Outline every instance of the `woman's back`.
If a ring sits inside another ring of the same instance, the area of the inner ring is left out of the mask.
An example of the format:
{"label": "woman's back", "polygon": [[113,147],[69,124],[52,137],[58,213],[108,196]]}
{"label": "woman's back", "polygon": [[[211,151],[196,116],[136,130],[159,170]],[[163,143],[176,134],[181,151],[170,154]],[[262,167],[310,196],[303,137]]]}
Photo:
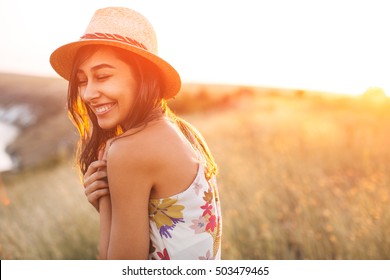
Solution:
{"label": "woman's back", "polygon": [[121,150],[120,154],[124,157],[142,155],[141,164],[148,175],[148,185],[141,184],[148,190],[138,190],[146,194],[149,190],[148,206],[150,243],[149,259],[163,259],[170,258],[179,259],[220,258],[220,247],[221,225],[219,199],[214,179],[206,180],[204,162],[199,153],[192,146],[176,126],[167,119],[163,118],[148,124],[146,128],[132,135],[128,132],[113,144],[112,148]]}

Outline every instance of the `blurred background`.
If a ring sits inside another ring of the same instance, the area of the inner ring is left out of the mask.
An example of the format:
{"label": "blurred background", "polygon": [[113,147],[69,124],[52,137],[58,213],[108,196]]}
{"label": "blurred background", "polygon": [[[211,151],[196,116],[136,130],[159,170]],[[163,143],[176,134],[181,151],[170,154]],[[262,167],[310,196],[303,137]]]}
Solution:
{"label": "blurred background", "polygon": [[181,1],[177,0],[155,1],[45,1],[0,0],[0,21],[2,40],[0,47],[0,259],[95,259],[97,254],[98,230],[98,214],[86,200],[74,157],[78,136],[67,116],[66,107],[67,84],[56,75],[48,63],[51,51],[63,44],[79,39],[96,9],[108,6],[126,6],[142,13],[151,21],[158,35],[160,55],[177,69],[183,80],[181,93],[168,104],[178,114],[197,127],[206,139],[219,165],[219,184],[223,215],[222,259],[390,259],[390,150],[388,146],[390,131],[390,81],[388,77],[390,62],[388,32],[390,18],[385,1],[303,1],[252,1],[248,0],[238,1]]}

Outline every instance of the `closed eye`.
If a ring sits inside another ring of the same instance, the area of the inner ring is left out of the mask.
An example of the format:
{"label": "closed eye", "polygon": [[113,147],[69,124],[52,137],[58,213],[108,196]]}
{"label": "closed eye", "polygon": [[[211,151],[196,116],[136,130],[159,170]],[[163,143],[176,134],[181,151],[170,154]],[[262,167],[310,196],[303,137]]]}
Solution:
{"label": "closed eye", "polygon": [[111,78],[111,75],[107,75],[106,74],[102,75],[99,75],[95,78],[99,81],[103,81],[109,78],[110,76]]}
{"label": "closed eye", "polygon": [[82,87],[87,85],[88,79],[86,75],[81,71],[79,70],[76,77],[77,81],[77,83],[78,87]]}
{"label": "closed eye", "polygon": [[79,87],[81,87],[86,86],[88,81],[83,79],[79,79],[77,83]]}

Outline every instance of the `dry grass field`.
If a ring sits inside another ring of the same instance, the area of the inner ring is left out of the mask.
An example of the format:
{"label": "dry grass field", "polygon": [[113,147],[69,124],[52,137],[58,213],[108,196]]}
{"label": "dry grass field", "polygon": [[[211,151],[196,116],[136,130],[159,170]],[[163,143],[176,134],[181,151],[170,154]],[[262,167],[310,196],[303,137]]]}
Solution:
{"label": "dry grass field", "polygon": [[[388,145],[390,134],[390,100],[385,97],[352,97],[292,91],[237,89],[229,94],[213,94],[213,87],[201,89],[201,94],[184,94],[172,103],[172,107],[201,131],[208,143],[219,165],[219,184],[223,215],[223,259],[390,259],[390,149]],[[0,208],[0,259],[94,259],[97,253],[98,216],[84,197],[78,175],[71,156],[12,174],[4,174]]]}

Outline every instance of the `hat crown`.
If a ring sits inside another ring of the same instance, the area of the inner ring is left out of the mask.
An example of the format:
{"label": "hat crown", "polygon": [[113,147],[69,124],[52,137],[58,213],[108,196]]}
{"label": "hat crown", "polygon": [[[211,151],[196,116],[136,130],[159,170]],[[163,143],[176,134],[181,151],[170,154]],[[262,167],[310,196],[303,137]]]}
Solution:
{"label": "hat crown", "polygon": [[100,36],[104,34],[110,37],[119,35],[133,42],[136,41],[137,45],[142,45],[150,52],[157,55],[158,51],[156,34],[152,25],[144,16],[133,10],[121,7],[110,7],[97,10],[93,16],[82,38],[87,35],[99,34]]}

